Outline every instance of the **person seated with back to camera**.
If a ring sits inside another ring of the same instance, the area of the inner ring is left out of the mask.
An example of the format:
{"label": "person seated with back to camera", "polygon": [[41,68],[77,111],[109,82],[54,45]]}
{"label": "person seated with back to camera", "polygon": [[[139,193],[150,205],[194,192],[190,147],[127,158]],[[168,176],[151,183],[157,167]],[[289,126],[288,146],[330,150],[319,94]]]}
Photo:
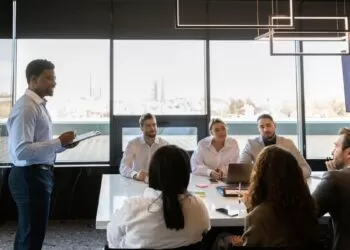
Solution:
{"label": "person seated with back to camera", "polygon": [[202,235],[210,229],[210,221],[207,209],[201,198],[191,195],[187,190],[189,183],[191,170],[189,154],[185,150],[173,145],[168,145],[160,148],[155,152],[151,159],[149,166],[149,187],[145,189],[144,194],[140,197],[127,198],[121,208],[116,210],[110,222],[107,227],[107,234],[108,246],[112,248],[149,248],[153,249],[172,248],[176,248],[184,246],[189,246],[198,243],[202,240]]}
{"label": "person seated with back to camera", "polygon": [[191,160],[191,165],[193,174],[199,175],[208,176],[215,180],[219,180],[223,178],[227,173],[228,165],[231,163],[237,163],[239,158],[239,148],[237,140],[227,135],[227,126],[225,122],[221,119],[217,118],[212,118],[209,124],[209,131],[211,135],[199,141],[197,148],[192,155]]}
{"label": "person seated with back to camera", "polygon": [[296,159],[291,153],[280,147],[275,145],[271,145],[264,148],[258,155],[253,169],[247,194],[245,195],[244,200],[248,213],[245,219],[244,231],[242,236],[231,236],[227,233],[218,236],[217,241],[214,245],[214,249],[228,249],[231,244],[235,246],[268,247],[304,247],[313,246],[317,243],[318,237],[318,223],[315,203],[310,193],[308,186],[303,177],[302,171]]}

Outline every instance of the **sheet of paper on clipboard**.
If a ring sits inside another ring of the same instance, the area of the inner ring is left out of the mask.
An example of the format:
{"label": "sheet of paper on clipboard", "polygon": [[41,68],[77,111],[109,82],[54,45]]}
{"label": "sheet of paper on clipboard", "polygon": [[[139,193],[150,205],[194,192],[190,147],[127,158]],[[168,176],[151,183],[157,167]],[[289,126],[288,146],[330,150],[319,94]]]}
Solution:
{"label": "sheet of paper on clipboard", "polygon": [[80,142],[81,141],[92,138],[103,134],[99,131],[92,131],[82,134],[76,136],[72,143]]}

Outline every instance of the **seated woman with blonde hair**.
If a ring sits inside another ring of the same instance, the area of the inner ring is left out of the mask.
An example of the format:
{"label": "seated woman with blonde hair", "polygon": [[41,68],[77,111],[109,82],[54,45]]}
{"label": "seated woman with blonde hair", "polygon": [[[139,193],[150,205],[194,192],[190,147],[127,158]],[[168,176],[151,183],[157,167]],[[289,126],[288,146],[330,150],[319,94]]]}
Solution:
{"label": "seated woman with blonde hair", "polygon": [[215,180],[219,180],[223,178],[227,173],[227,168],[230,163],[237,163],[239,159],[239,147],[237,141],[233,137],[228,136],[226,123],[220,118],[212,118],[209,124],[209,131],[211,136],[205,138],[199,141],[197,148],[192,155],[191,160],[191,165],[193,174],[206,176],[210,177]]}
{"label": "seated woman with blonde hair", "polygon": [[207,208],[200,197],[192,196],[187,190],[189,184],[191,171],[189,154],[184,150],[174,145],[168,145],[160,148],[155,152],[151,159],[149,166],[149,187],[145,187],[144,195],[140,197],[132,197],[126,200],[122,207],[116,210],[110,222],[107,227],[107,234],[108,246],[111,248],[148,248],[152,249],[175,248],[187,246],[193,247],[202,240],[202,235],[210,229],[210,222]]}

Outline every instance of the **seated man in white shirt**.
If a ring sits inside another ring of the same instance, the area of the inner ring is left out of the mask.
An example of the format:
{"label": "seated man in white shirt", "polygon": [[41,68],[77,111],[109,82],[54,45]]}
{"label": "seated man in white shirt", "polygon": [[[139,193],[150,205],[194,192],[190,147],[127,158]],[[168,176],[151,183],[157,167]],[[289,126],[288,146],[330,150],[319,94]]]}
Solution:
{"label": "seated man in white shirt", "polygon": [[237,163],[239,158],[239,147],[237,142],[234,138],[227,136],[227,127],[224,121],[218,118],[215,118],[210,121],[209,125],[209,129],[211,136],[205,138],[199,141],[197,148],[192,155],[191,160],[191,165],[193,174],[208,176],[215,180],[219,180],[223,178],[227,173],[227,168],[230,163]]}
{"label": "seated man in white shirt", "polygon": [[111,248],[144,249],[172,249],[187,246],[191,249],[196,249],[195,246],[199,247],[203,234],[210,230],[210,221],[207,207],[202,200],[202,198],[191,195],[187,190],[190,180],[191,168],[189,155],[185,150],[173,145],[167,145],[156,151],[152,158],[149,168],[149,184],[142,196],[134,197],[129,197],[120,208],[115,211],[107,228],[107,236],[108,246]]}
{"label": "seated man in white shirt", "polygon": [[255,163],[257,156],[260,152],[265,146],[273,145],[277,145],[283,148],[291,153],[297,160],[299,165],[302,170],[304,178],[310,177],[311,173],[311,169],[310,167],[292,140],[278,135],[276,133],[276,125],[271,115],[267,114],[262,114],[257,118],[258,125],[258,129],[260,133],[260,136],[253,138],[248,140],[241,154],[239,162],[244,163]]}
{"label": "seated man in white shirt", "polygon": [[134,179],[140,181],[145,181],[146,177],[148,174],[148,168],[149,162],[152,156],[156,150],[163,146],[168,144],[165,140],[157,136],[157,125],[156,118],[153,114],[147,113],[141,116],[139,120],[139,124],[143,134],[128,142],[128,143],[123,155],[120,166],[120,174],[126,177]]}

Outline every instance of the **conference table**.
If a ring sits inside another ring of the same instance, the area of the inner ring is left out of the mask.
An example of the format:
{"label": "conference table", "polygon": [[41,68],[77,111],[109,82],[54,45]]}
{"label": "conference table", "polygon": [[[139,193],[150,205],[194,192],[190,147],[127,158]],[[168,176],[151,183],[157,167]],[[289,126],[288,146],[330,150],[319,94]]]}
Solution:
{"label": "conference table", "polygon": [[[203,176],[191,175],[188,190],[193,194],[201,197],[203,200],[208,210],[212,227],[237,227],[244,226],[244,219],[246,215],[246,208],[244,204],[240,202],[238,197],[222,197],[215,187],[226,184],[220,182],[213,184],[209,182],[208,177]],[[102,178],[96,221],[96,229],[106,229],[107,226],[115,210],[121,207],[125,199],[132,196],[141,196],[148,184],[124,177],[118,174],[104,174]],[[312,176],[306,180],[312,193],[321,180],[320,180],[324,172],[312,172]],[[230,217],[215,210],[218,208],[226,208],[231,213],[238,214],[238,216]],[[329,218],[329,214],[327,214],[319,221],[327,223]],[[207,187],[200,188],[202,185]]]}

